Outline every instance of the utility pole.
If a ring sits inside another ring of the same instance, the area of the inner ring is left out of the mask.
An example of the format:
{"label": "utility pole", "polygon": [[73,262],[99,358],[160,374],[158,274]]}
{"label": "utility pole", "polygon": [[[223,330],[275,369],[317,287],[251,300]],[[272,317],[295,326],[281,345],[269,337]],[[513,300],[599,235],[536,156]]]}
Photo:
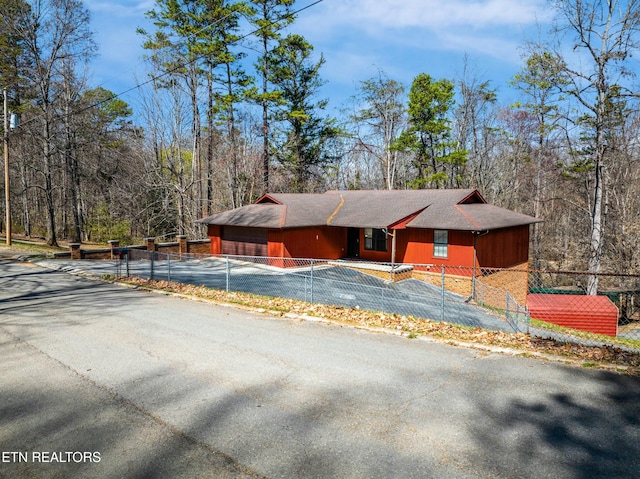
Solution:
{"label": "utility pole", "polygon": [[11,222],[10,199],[9,161],[9,143],[8,139],[9,131],[8,105],[6,88],[3,89],[4,111],[4,155],[5,177],[5,189],[6,211],[6,245],[11,247]]}

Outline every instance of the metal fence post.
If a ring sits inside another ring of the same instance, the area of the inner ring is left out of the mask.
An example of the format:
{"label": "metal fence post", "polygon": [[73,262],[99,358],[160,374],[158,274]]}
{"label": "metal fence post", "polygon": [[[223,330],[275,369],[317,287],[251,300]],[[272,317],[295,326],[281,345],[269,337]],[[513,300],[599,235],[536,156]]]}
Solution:
{"label": "metal fence post", "polygon": [[442,266],[441,275],[441,321],[445,321],[445,270],[444,266]]}
{"label": "metal fence post", "polygon": [[310,302],[313,303],[314,301],[314,293],[313,286],[314,288],[313,275],[313,270],[314,262],[312,258],[311,262],[310,273]]}
{"label": "metal fence post", "polygon": [[154,278],[154,265],[155,255],[155,251],[151,251],[150,255],[150,280],[153,280]]}
{"label": "metal fence post", "polygon": [[130,250],[127,249],[125,255],[126,276],[126,277],[130,277],[129,264],[129,254]]}
{"label": "metal fence post", "polygon": [[168,270],[167,275],[167,281],[171,282],[171,264],[170,255],[171,254],[167,253],[167,266]]}
{"label": "metal fence post", "polygon": [[226,262],[226,291],[229,292],[230,290],[230,268],[229,255],[225,256]]}
{"label": "metal fence post", "polygon": [[472,278],[471,289],[471,299],[473,299],[475,301],[477,299],[476,294],[476,276],[475,267],[474,269]]}

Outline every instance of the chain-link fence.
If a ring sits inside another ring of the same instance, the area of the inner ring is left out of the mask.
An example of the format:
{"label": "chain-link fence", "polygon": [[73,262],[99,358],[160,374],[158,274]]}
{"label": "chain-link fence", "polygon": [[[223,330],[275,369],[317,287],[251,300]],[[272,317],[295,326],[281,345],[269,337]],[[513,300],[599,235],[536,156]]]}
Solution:
{"label": "chain-link fence", "polygon": [[153,252],[130,249],[116,263],[116,275],[174,281],[219,289],[397,314],[509,332],[521,332],[591,345],[612,344],[633,349],[640,349],[640,276],[628,275],[599,275],[600,294],[593,296],[585,295],[588,274],[533,271],[510,269],[483,269],[460,267],[374,263],[359,261],[298,259],[216,255],[195,255]]}
{"label": "chain-link fence", "polygon": [[[620,274],[606,274],[590,275],[584,272],[529,271],[528,276],[528,286],[527,307],[531,315],[533,327],[551,329],[556,333],[554,337],[562,339],[568,334],[577,334],[590,344],[612,342],[635,349],[640,349],[640,275]],[[597,281],[597,295],[588,295],[587,290],[589,283]]]}

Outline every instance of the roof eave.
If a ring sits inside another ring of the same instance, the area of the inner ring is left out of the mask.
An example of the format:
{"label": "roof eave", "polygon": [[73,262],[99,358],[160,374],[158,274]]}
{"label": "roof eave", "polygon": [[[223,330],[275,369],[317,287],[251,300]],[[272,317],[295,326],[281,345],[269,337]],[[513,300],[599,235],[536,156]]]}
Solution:
{"label": "roof eave", "polygon": [[458,202],[458,204],[466,204],[466,202],[475,196],[479,199],[481,203],[487,204],[486,200],[484,198],[477,189],[474,189],[471,193]]}
{"label": "roof eave", "polygon": [[282,203],[269,194],[265,193],[257,200],[256,200],[254,204],[258,204],[262,203],[269,202],[276,204],[281,205]]}
{"label": "roof eave", "polygon": [[387,226],[387,228],[392,229],[402,229],[407,228],[410,222],[422,212],[430,206],[428,205],[394,222]]}

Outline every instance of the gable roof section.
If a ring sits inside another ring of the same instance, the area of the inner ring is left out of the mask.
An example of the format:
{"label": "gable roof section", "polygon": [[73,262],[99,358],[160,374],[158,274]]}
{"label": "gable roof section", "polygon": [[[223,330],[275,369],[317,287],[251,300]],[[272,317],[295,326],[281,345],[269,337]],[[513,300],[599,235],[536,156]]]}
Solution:
{"label": "gable roof section", "polygon": [[282,228],[285,221],[287,206],[279,204],[253,204],[222,212],[199,220],[196,222],[205,224],[225,226],[238,226],[277,229]]}
{"label": "gable roof section", "polygon": [[334,196],[339,195],[344,198],[344,205],[331,221],[331,226],[386,228],[434,204],[454,204],[468,197],[475,190],[372,190],[368,191],[358,190],[351,191],[328,191],[325,195]]}
{"label": "gable roof section", "polygon": [[316,194],[268,194],[261,197],[256,203],[220,213],[198,220],[199,223],[224,226],[238,226],[277,229],[316,226],[323,226],[327,224],[327,219],[338,206],[341,200],[339,197]]}
{"label": "gable roof section", "polygon": [[396,226],[402,228],[425,228],[478,231],[531,224],[541,220],[488,204],[476,189],[451,189],[447,190],[379,190],[329,191],[323,194],[299,194],[283,193],[265,194],[255,204],[220,213],[198,221],[207,224],[282,229],[315,226],[325,226],[386,228]]}
{"label": "gable roof section", "polygon": [[467,217],[470,217],[475,225],[479,225],[481,230],[493,230],[507,227],[527,225],[537,223],[542,223],[543,220],[493,205],[487,204],[482,205],[478,204],[463,204],[455,206]]}
{"label": "gable roof section", "polygon": [[533,217],[485,203],[474,203],[476,204],[431,205],[407,224],[407,228],[440,229],[470,231],[478,231],[491,230],[537,223],[543,221]]}
{"label": "gable roof section", "polygon": [[281,205],[286,205],[286,216],[282,228],[290,228],[312,226],[323,226],[327,224],[327,219],[338,207],[341,201],[340,197],[331,196],[320,194],[288,194],[273,194],[265,195],[257,201],[256,205],[267,205],[269,201],[275,201]]}

